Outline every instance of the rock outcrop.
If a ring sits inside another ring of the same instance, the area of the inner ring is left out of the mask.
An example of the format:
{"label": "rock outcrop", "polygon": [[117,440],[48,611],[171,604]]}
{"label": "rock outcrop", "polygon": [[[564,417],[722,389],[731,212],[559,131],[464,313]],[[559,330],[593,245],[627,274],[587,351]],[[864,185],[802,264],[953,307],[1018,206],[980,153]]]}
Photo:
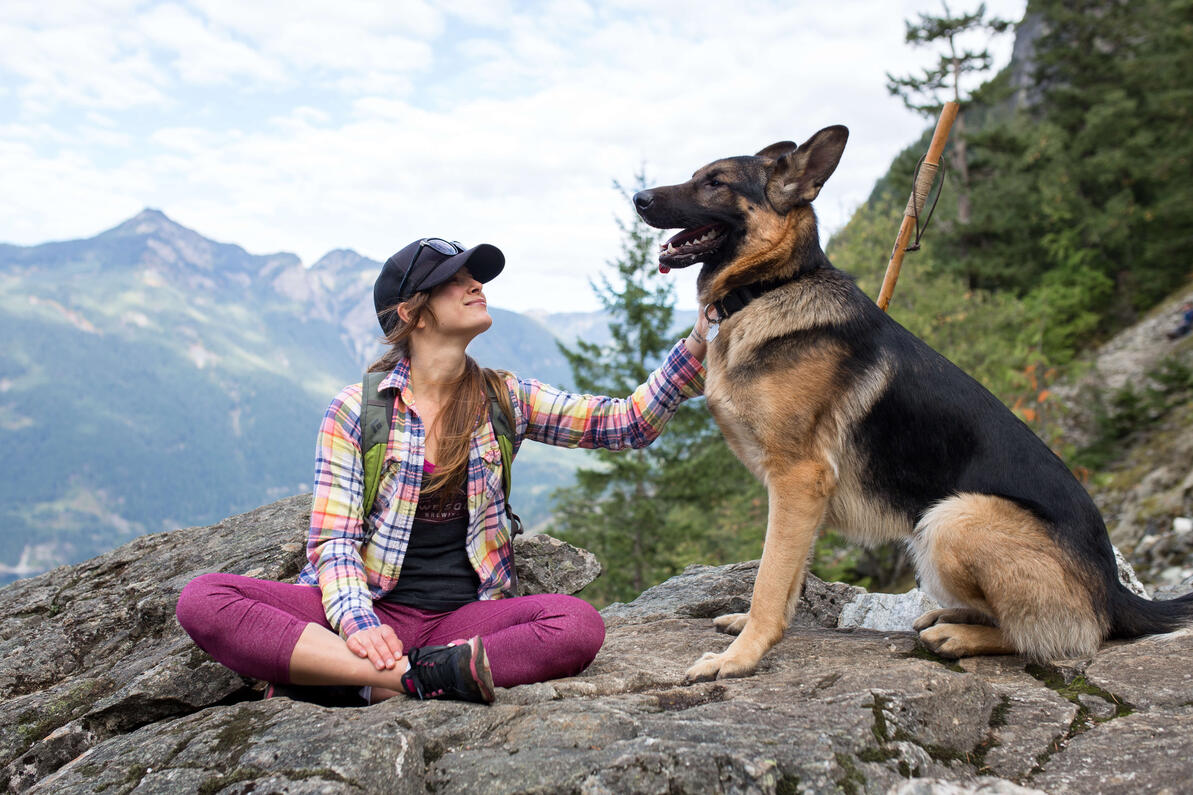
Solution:
{"label": "rock outcrop", "polygon": [[[1092,658],[1029,666],[1016,657],[983,657],[949,664],[919,650],[910,631],[839,628],[857,614],[901,621],[861,589],[811,579],[787,637],[765,657],[755,677],[686,686],[682,673],[701,652],[723,649],[730,639],[711,630],[711,616],[746,609],[757,563],[692,568],[629,603],[607,607],[608,639],[592,667],[577,677],[500,691],[494,706],[395,699],[369,708],[327,708],[281,699],[262,701],[251,683],[213,663],[187,639],[173,619],[173,603],[183,584],[198,573],[219,570],[285,580],[297,573],[309,498],[297,496],[215,525],[144,537],[91,561],[16,583],[2,590],[0,685],[0,763],[8,789],[41,793],[446,792],[831,792],[968,793],[1180,791],[1193,775],[1193,632],[1109,645]],[[572,588],[593,572],[581,553],[549,539],[531,540],[522,557],[550,573],[569,568],[582,573],[569,583],[545,582],[520,569],[524,587]],[[573,565],[545,566],[551,555],[576,557]]]}
{"label": "rock outcrop", "polygon": [[1097,440],[1116,411],[1129,413],[1131,433],[1116,441],[1113,459],[1086,483],[1104,517],[1112,539],[1135,568],[1144,584],[1158,595],[1167,594],[1193,576],[1193,492],[1193,399],[1189,399],[1189,373],[1193,368],[1193,335],[1170,341],[1166,335],[1179,322],[1179,307],[1193,299],[1192,287],[1179,292],[1088,355],[1078,377],[1068,382],[1052,385],[1044,414],[1043,436],[1058,443],[1058,449],[1079,450]]}

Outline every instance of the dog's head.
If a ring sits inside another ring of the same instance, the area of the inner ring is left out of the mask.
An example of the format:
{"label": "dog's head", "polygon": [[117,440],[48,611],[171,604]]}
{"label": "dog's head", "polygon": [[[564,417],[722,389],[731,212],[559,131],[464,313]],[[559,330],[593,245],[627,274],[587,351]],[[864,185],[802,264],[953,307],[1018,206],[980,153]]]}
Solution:
{"label": "dog's head", "polygon": [[634,203],[643,221],[659,229],[683,228],[661,246],[659,260],[661,271],[703,263],[699,281],[702,301],[714,300],[731,288],[758,280],[788,276],[800,266],[793,255],[810,234],[815,241],[815,218],[810,204],[839,163],[848,135],[848,129],[840,125],[823,128],[800,146],[788,141],[776,143],[753,155],[720,159],[701,168],[686,183],[644,190],[634,195]]}

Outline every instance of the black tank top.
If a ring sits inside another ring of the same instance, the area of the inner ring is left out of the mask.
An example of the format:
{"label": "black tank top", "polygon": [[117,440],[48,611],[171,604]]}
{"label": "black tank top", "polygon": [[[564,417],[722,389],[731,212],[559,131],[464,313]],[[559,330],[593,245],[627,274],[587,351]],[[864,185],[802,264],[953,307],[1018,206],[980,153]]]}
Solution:
{"label": "black tank top", "polygon": [[[477,600],[479,578],[469,561],[466,546],[466,539],[469,520],[465,490],[461,488],[454,493],[439,492],[420,495],[410,539],[395,588],[385,596],[385,600],[425,610],[443,612],[452,610]],[[424,465],[424,484],[435,468],[429,462]]]}

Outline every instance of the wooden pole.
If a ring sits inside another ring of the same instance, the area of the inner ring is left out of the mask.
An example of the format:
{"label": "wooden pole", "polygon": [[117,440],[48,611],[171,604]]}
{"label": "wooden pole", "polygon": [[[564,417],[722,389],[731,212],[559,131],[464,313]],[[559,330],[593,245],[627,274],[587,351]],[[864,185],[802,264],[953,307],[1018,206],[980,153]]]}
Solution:
{"label": "wooden pole", "polygon": [[941,155],[946,144],[950,130],[959,109],[958,102],[949,101],[943,107],[927,153],[919,171],[887,268],[877,302],[880,309],[886,311],[899,275],[907,245],[916,226],[916,216],[922,214],[928,195],[935,180]]}

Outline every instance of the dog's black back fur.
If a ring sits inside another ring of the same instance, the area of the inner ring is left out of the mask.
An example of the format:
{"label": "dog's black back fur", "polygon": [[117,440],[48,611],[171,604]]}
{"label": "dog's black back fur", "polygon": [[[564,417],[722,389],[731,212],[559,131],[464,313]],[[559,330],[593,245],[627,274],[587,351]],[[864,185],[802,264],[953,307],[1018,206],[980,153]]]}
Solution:
{"label": "dog's black back fur", "polygon": [[[835,269],[823,256],[816,266],[797,277],[818,282],[817,289],[847,292],[847,322],[797,331],[768,344],[760,359],[772,356],[795,358],[828,336],[849,352],[839,377],[857,379],[882,360],[894,369],[889,386],[851,433],[853,446],[864,453],[863,484],[914,524],[937,502],[960,493],[981,493],[1007,498],[1041,519],[1053,539],[1076,561],[1083,561],[1106,594],[1111,637],[1128,637],[1172,631],[1193,616],[1193,593],[1169,602],[1144,600],[1122,586],[1107,529],[1093,500],[1060,459],[989,391],[878,308],[847,275]],[[846,380],[839,385],[843,391],[852,385]]]}

